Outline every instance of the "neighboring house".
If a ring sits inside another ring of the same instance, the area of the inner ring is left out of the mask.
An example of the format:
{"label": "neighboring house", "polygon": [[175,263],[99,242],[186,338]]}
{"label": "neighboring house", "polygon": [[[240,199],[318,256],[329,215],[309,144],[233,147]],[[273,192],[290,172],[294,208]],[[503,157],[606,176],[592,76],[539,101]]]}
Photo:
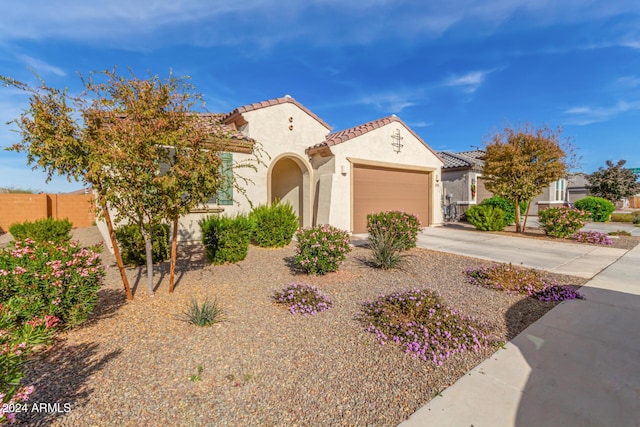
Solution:
{"label": "neighboring house", "polygon": [[227,189],[209,202],[207,211],[198,211],[181,218],[180,239],[200,239],[198,220],[211,211],[231,214],[250,211],[251,205],[268,204],[277,199],[290,202],[299,216],[301,226],[307,227],[319,224],[328,224],[355,233],[366,232],[366,214],[388,210],[400,210],[417,214],[423,226],[442,224],[440,177],[443,160],[420,137],[395,115],[332,133],[329,125],[290,96],[279,98],[240,107],[225,115],[211,114],[202,116],[211,121],[211,127],[230,131],[234,138],[223,157],[224,161],[236,164],[252,157],[252,151],[259,147],[268,155],[258,170],[238,169],[237,173],[251,181],[246,187],[246,198]]}
{"label": "neighboring house", "polygon": [[460,152],[440,151],[438,153],[444,162],[442,173],[443,196],[442,203],[455,202],[459,205],[459,213],[462,214],[468,207],[479,203],[483,200],[492,196],[492,193],[486,189],[482,175],[482,169],[484,165],[485,150],[473,150],[471,151]]}
{"label": "neighboring house", "polygon": [[[450,201],[459,204],[459,212],[463,213],[469,206],[481,203],[485,199],[492,197],[492,193],[486,189],[482,175],[483,161],[486,154],[485,150],[471,150],[473,151],[458,152],[442,151],[438,153],[445,163],[442,170],[443,192],[443,203],[448,203],[447,196],[450,195]],[[586,186],[588,183],[584,174],[578,173],[567,179],[564,178],[553,182],[538,196],[533,199],[529,212],[530,215],[537,215],[538,211],[547,207],[562,206],[567,202],[573,203],[589,194]]]}

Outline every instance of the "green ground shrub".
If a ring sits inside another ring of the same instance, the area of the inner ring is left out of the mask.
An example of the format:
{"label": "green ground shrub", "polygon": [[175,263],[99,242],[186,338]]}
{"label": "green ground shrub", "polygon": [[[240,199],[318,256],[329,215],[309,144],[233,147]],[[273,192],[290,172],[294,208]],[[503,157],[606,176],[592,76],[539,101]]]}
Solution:
{"label": "green ground shrub", "polygon": [[575,202],[575,206],[576,208],[590,213],[592,222],[605,222],[609,221],[611,215],[615,209],[615,205],[608,200],[600,197],[587,196]]}
{"label": "green ground shrub", "polygon": [[226,262],[234,263],[245,259],[247,255],[252,231],[252,225],[247,215],[241,214],[233,217],[213,215],[202,219],[199,223],[202,231],[202,239],[207,257],[213,264],[222,264]]}
{"label": "green ground shrub", "polygon": [[376,234],[380,234],[387,231],[393,235],[397,246],[400,250],[407,250],[416,247],[417,235],[420,230],[421,225],[417,215],[407,213],[400,211],[386,211],[367,215],[367,230],[369,235]]}
{"label": "green ground shrub", "polygon": [[488,231],[502,231],[506,224],[504,211],[500,208],[489,205],[481,205],[483,204],[470,207],[466,212],[466,215],[468,222],[475,226],[477,230]]}
{"label": "green ground shrub", "polygon": [[37,242],[52,242],[56,244],[68,242],[72,239],[70,233],[73,224],[67,219],[57,220],[50,217],[49,218],[37,220],[32,222],[28,221],[21,223],[12,224],[8,229],[15,240],[22,240],[29,238]]}
{"label": "green ground shrub", "polygon": [[[499,208],[504,212],[504,220],[506,225],[515,224],[516,218],[516,212],[514,203],[502,197],[498,196],[494,196],[484,200],[479,204],[482,205],[491,206]],[[527,203],[520,203],[520,214],[525,215],[527,207]]]}
{"label": "green ground shrub", "polygon": [[[142,265],[146,264],[146,253],[143,235],[138,225],[126,225],[120,227],[115,230],[116,237],[124,264],[129,265]],[[152,262],[155,263],[166,261],[170,256],[170,227],[166,224],[161,224],[153,227],[152,234]]]}
{"label": "green ground shrub", "polygon": [[282,247],[288,245],[299,226],[299,218],[295,213],[291,204],[288,201],[284,203],[278,202],[273,203],[269,206],[265,205],[261,205],[255,208],[250,212],[249,217],[252,224],[252,239],[258,246],[265,247]]}

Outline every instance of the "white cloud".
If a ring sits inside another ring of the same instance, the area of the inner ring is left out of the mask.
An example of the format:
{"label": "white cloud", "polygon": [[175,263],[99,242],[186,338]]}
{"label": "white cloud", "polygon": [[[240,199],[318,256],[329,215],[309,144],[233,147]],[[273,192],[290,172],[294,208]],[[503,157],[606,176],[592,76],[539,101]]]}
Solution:
{"label": "white cloud", "polygon": [[583,126],[595,123],[605,122],[613,118],[618,115],[629,111],[640,110],[640,102],[632,102],[620,101],[613,106],[607,107],[578,106],[567,109],[564,112],[568,117],[565,123],[572,125]]}
{"label": "white cloud", "polygon": [[426,103],[426,97],[423,91],[418,89],[411,89],[407,90],[395,90],[391,92],[384,92],[366,95],[355,100],[354,104],[370,105],[385,113],[393,113],[398,114],[407,108]]}
{"label": "white cloud", "polygon": [[304,2],[289,0],[220,0],[213,2],[207,0],[138,2],[127,0],[68,0],[62,3],[45,0],[34,0],[27,2],[15,2],[0,15],[1,38],[6,41],[22,40],[62,39],[83,43],[115,45],[125,49],[143,49],[163,43],[189,43],[199,45],[233,45],[250,42],[258,46],[268,47],[286,41],[303,39],[314,45],[363,44],[382,39],[419,40],[423,38],[437,38],[453,27],[469,24],[475,30],[468,33],[476,37],[489,34],[515,15],[526,17],[521,22],[534,27],[566,22],[576,22],[640,12],[640,2],[613,2],[605,0],[564,0],[560,2],[549,0],[528,1],[518,0],[464,0],[416,2],[381,0],[311,0]]}
{"label": "white cloud", "polygon": [[58,76],[63,77],[67,75],[65,71],[60,68],[53,65],[47,63],[37,58],[24,54],[18,55],[18,59],[25,64],[39,75],[54,74]]}
{"label": "white cloud", "polygon": [[488,74],[489,74],[495,70],[489,70],[485,71],[474,71],[461,75],[453,76],[447,79],[443,84],[445,86],[457,87],[461,88],[464,92],[469,93],[474,93],[484,82]]}

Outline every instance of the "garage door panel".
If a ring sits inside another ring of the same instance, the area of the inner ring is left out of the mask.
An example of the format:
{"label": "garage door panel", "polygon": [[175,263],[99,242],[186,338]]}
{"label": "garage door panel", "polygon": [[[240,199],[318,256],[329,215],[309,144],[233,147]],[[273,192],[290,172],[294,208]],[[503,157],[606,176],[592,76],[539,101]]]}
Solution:
{"label": "garage door panel", "polygon": [[353,186],[353,222],[354,232],[366,232],[366,214],[390,210],[400,210],[415,214],[419,217],[420,221],[425,225],[429,223],[430,200],[429,193],[429,173],[425,172],[386,168],[379,168],[368,166],[354,165]]}

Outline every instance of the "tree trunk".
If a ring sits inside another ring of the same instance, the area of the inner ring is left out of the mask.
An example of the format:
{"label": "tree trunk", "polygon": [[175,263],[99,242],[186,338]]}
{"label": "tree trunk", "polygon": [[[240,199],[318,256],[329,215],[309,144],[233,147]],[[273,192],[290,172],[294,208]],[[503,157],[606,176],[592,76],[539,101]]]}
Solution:
{"label": "tree trunk", "polygon": [[515,207],[516,213],[515,211],[516,219],[516,233],[521,233],[522,231],[520,221],[520,215],[519,200],[517,196],[515,199]]}
{"label": "tree trunk", "polygon": [[127,298],[127,300],[133,300],[133,295],[128,281],[119,249],[109,212],[105,201],[101,201],[101,205],[103,212],[104,217],[106,222],[116,261],[123,283]]}
{"label": "tree trunk", "polygon": [[530,201],[527,205],[527,209],[525,215],[524,223],[523,225],[522,232],[524,233],[526,229],[526,225],[529,214],[531,203]]}
{"label": "tree trunk", "polygon": [[148,225],[149,229],[145,231],[144,225],[142,225],[143,236],[145,244],[145,249],[147,269],[147,295],[154,296],[153,285],[153,270],[152,247],[152,225],[150,222]]}
{"label": "tree trunk", "polygon": [[171,251],[170,276],[170,282],[169,291],[171,294],[174,290],[174,281],[175,269],[177,258],[177,245],[178,225],[178,221],[179,217],[177,216],[174,218],[173,225],[172,246]]}

